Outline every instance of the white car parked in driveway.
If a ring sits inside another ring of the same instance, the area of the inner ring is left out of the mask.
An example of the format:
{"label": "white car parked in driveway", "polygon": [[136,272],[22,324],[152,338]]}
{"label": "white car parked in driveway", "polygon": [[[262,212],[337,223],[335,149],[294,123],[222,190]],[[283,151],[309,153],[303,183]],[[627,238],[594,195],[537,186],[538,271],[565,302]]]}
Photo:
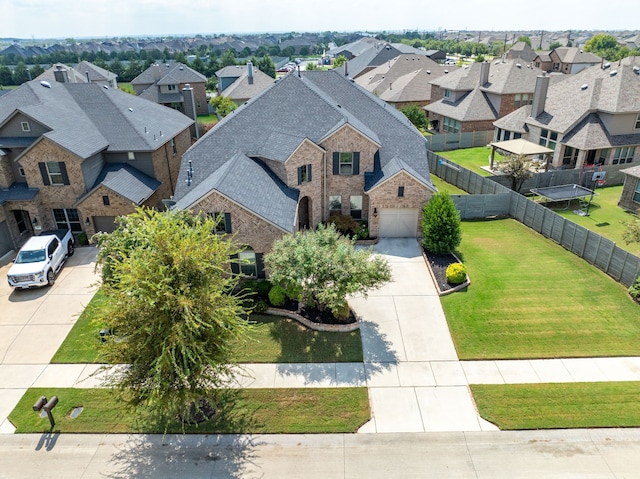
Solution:
{"label": "white car parked in driveway", "polygon": [[11,287],[23,289],[54,284],[56,275],[62,267],[67,257],[72,255],[74,251],[74,239],[72,233],[68,230],[51,230],[43,233],[39,236],[35,236],[29,239],[20,250],[12,266],[7,273],[8,282]]}

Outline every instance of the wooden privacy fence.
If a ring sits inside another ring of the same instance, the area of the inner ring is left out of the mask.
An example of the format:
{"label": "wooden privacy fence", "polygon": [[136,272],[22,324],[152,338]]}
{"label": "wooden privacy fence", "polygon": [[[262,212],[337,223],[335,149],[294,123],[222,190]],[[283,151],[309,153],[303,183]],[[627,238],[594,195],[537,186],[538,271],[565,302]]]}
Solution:
{"label": "wooden privacy fence", "polygon": [[463,148],[467,148],[485,146],[493,141],[494,131],[478,131],[463,133],[448,133],[436,134],[426,137],[431,151],[446,151]]}
{"label": "wooden privacy fence", "polygon": [[429,167],[431,172],[446,181],[470,193],[469,195],[451,195],[463,219],[476,219],[500,216],[509,216],[549,238],[600,269],[625,286],[630,286],[640,274],[640,258],[618,247],[614,242],[571,221],[557,214],[551,210],[487,178],[479,175],[458,165],[453,165],[433,152],[428,152]]}

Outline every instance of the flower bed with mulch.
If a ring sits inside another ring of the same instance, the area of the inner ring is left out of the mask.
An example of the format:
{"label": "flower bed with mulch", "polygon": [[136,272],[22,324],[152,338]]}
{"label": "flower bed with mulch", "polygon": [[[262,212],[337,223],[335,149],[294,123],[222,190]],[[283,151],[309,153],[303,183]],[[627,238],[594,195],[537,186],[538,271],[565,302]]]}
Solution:
{"label": "flower bed with mulch", "polygon": [[439,291],[440,295],[446,295],[469,286],[470,282],[468,276],[466,281],[458,285],[453,285],[447,282],[446,275],[446,270],[449,265],[455,263],[462,263],[454,254],[449,254],[441,255],[430,253],[423,249],[423,255],[436,285]]}

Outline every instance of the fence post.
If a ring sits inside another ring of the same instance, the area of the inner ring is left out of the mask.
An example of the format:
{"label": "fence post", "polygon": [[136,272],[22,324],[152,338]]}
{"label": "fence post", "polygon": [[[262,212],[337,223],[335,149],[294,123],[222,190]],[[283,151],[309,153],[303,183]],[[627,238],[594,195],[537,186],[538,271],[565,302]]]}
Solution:
{"label": "fence post", "polygon": [[616,248],[616,245],[614,241],[613,247],[610,252],[607,261],[605,271],[608,275],[608,273],[613,255]]}

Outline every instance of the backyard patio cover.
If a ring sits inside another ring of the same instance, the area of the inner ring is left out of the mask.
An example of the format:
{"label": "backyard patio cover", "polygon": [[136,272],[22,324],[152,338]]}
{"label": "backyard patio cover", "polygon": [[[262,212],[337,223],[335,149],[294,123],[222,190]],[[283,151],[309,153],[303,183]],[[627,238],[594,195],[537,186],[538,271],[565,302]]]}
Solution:
{"label": "backyard patio cover", "polygon": [[521,155],[528,156],[540,154],[552,154],[554,150],[548,148],[521,138],[517,139],[503,141],[497,142],[493,142],[490,144],[492,148],[491,157],[491,162],[490,166],[493,171],[494,156],[496,148],[517,155]]}

